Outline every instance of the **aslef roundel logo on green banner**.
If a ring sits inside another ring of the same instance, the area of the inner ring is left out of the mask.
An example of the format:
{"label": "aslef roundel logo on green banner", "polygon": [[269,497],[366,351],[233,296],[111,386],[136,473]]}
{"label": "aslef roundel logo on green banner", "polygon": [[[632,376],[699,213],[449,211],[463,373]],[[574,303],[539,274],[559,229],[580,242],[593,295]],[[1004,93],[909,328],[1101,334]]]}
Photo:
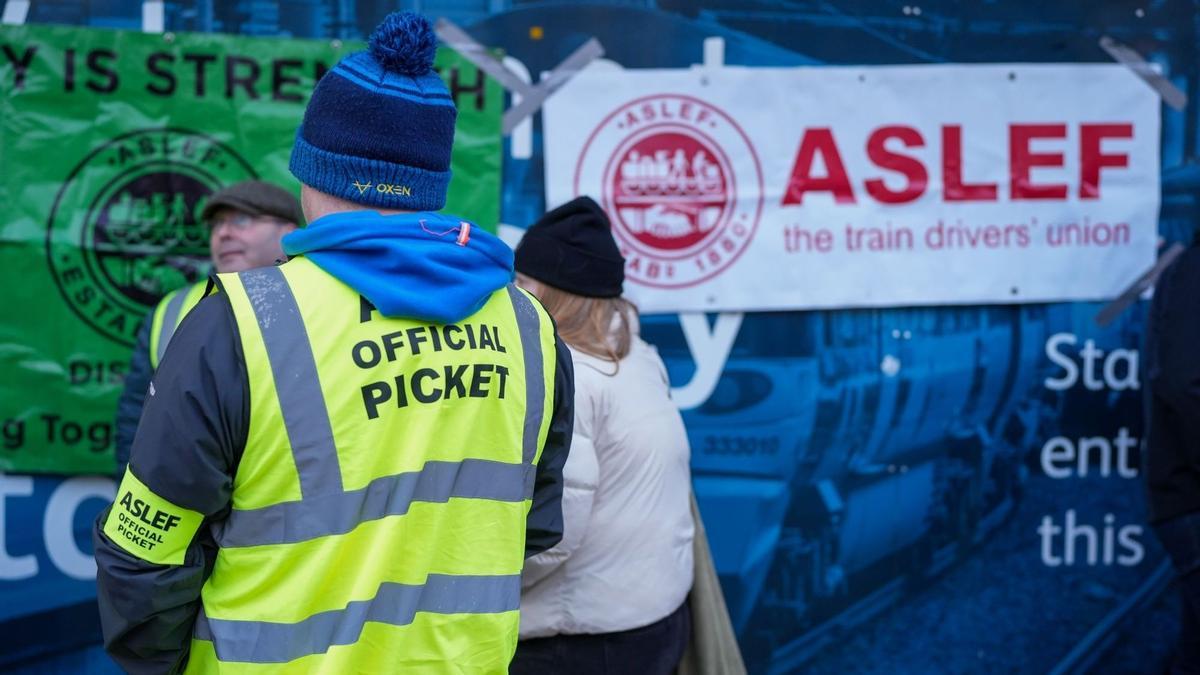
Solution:
{"label": "aslef roundel logo on green banner", "polygon": [[45,244],[50,270],[65,300],[82,321],[106,338],[132,347],[140,321],[164,293],[202,278],[209,270],[209,231],[199,216],[209,196],[226,185],[257,177],[251,166],[230,147],[203,133],[177,128],[139,130],[113,138],[96,149],[74,168],[58,193],[49,217]]}
{"label": "aslef roundel logo on green banner", "polygon": [[[301,187],[287,169],[296,133],[315,83],[347,54],[367,47],[364,43],[180,33],[170,35],[46,25],[0,26],[0,263],[7,289],[1,338],[14,356],[0,381],[0,472],[110,473],[114,412],[141,322],[163,294],[205,278],[210,268],[207,230],[198,217],[216,190],[242,180],[260,178],[296,194]],[[451,184],[445,210],[493,232],[499,219],[504,94],[500,85],[454,51],[442,47],[435,61],[458,107]]]}

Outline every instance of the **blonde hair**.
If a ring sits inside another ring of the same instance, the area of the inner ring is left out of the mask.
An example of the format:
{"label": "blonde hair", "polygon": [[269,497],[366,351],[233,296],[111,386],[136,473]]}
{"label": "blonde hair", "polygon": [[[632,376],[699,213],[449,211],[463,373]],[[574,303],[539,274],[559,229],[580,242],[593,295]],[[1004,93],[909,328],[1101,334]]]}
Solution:
{"label": "blonde hair", "polygon": [[616,363],[628,355],[632,345],[633,329],[633,319],[637,314],[637,307],[623,297],[609,298],[584,297],[541,283],[537,297],[555,321],[559,335],[567,345],[581,352]]}

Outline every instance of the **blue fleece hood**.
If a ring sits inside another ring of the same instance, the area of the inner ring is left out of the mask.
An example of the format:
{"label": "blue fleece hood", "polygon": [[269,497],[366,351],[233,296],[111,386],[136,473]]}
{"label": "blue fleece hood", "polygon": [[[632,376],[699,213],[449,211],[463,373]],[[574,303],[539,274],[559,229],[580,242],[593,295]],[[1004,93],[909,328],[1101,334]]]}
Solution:
{"label": "blue fleece hood", "polygon": [[514,279],[512,250],[497,237],[479,228],[469,226],[469,237],[463,245],[458,244],[464,221],[456,217],[428,212],[385,215],[372,211],[356,211],[327,215],[285,236],[281,242],[287,255],[303,255],[325,271],[348,285],[368,300],[386,317],[415,319],[440,323],[454,323],[478,311],[493,292],[504,287]]}

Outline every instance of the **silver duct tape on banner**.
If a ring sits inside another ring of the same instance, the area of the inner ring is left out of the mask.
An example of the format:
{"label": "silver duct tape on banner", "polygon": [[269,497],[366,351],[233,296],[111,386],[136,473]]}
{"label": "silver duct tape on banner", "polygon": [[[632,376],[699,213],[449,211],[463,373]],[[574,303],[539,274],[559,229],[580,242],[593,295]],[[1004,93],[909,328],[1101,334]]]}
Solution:
{"label": "silver duct tape on banner", "polygon": [[515,73],[507,68],[486,48],[453,23],[445,19],[439,19],[435,27],[435,32],[444,43],[499,82],[502,86],[521,97],[521,102],[505,112],[502,122],[502,134],[509,135],[515,127],[538,110],[544,104],[545,100],[577,73],[597,58],[603,56],[604,49],[595,38],[591,38],[563,61],[536,85],[527,84]]}
{"label": "silver duct tape on banner", "polygon": [[525,82],[516,74],[507,68],[485,47],[476,41],[455,24],[443,18],[438,20],[435,27],[435,32],[444,43],[496,80],[505,88],[522,96],[527,96],[534,87]]}
{"label": "silver duct tape on banner", "polygon": [[163,33],[165,26],[165,8],[163,0],[145,0],[142,5],[142,31],[148,33]]}
{"label": "silver duct tape on banner", "polygon": [[507,135],[522,121],[540,108],[546,99],[565,84],[571,78],[597,58],[603,57],[604,51],[602,45],[594,37],[576,50],[546,76],[539,83],[520,103],[505,112],[502,123],[503,133]]}
{"label": "silver duct tape on banner", "polygon": [[1161,274],[1185,249],[1184,244],[1176,243],[1161,255],[1155,265],[1141,276],[1115,299],[1103,307],[1095,316],[1095,321],[1099,326],[1103,327],[1108,325],[1137,300],[1139,296],[1154,285]]}
{"label": "silver duct tape on banner", "polygon": [[2,18],[0,18],[0,23],[7,25],[25,25],[31,4],[29,0],[8,0],[4,7]]}
{"label": "silver duct tape on banner", "polygon": [[1148,62],[1135,50],[1107,36],[1100,38],[1099,44],[1112,58],[1128,68],[1141,78],[1155,90],[1166,104],[1177,110],[1183,110],[1187,104],[1187,95],[1156,70],[1153,64]]}

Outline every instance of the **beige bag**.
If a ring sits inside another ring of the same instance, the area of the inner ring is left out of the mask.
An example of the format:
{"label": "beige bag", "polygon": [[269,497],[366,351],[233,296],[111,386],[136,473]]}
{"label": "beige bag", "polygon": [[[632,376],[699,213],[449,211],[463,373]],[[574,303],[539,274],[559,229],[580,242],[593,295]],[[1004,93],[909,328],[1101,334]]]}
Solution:
{"label": "beige bag", "polygon": [[695,525],[693,550],[694,560],[694,582],[688,597],[692,626],[691,638],[677,670],[678,675],[745,675],[746,670],[721,589],[702,520],[693,494],[691,498],[691,510]]}

